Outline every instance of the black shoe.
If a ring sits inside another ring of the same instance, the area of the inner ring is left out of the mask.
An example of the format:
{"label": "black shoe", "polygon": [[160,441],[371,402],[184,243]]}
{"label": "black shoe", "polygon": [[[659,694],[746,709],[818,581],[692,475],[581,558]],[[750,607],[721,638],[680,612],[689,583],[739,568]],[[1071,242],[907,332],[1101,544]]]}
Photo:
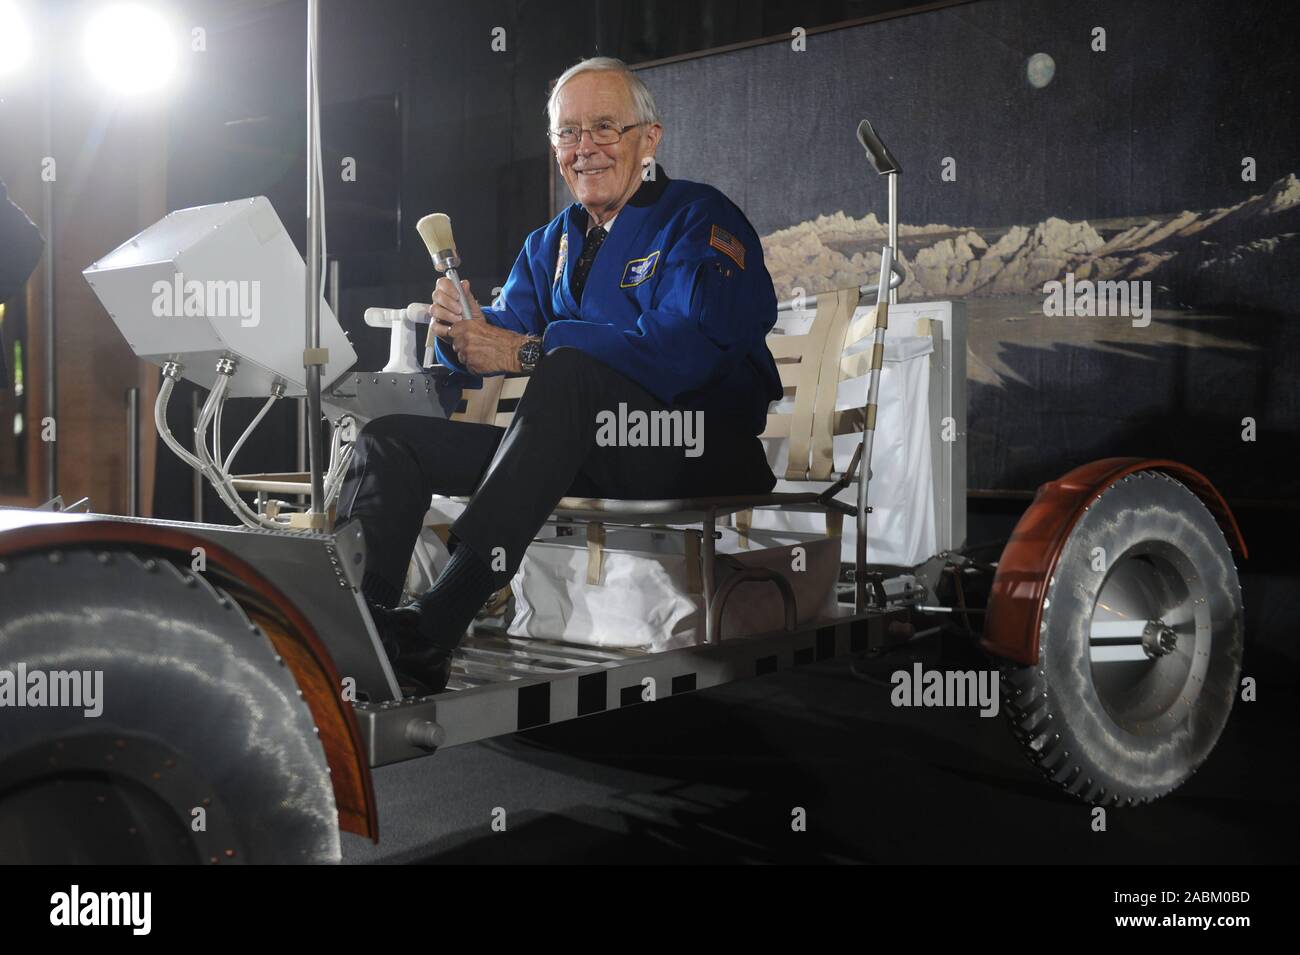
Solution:
{"label": "black shoe", "polygon": [[381,642],[404,692],[408,687],[413,691],[406,695],[423,696],[443,692],[450,677],[452,653],[444,648],[432,645],[418,632],[419,611],[413,607],[389,609],[370,604],[370,610]]}

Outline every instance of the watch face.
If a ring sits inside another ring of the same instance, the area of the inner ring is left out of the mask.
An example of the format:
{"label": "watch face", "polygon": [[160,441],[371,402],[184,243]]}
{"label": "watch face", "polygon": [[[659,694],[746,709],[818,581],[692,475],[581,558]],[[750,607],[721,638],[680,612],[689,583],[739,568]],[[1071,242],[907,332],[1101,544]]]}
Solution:
{"label": "watch face", "polygon": [[520,364],[529,367],[535,366],[542,356],[541,343],[535,340],[531,339],[522,344],[518,353]]}

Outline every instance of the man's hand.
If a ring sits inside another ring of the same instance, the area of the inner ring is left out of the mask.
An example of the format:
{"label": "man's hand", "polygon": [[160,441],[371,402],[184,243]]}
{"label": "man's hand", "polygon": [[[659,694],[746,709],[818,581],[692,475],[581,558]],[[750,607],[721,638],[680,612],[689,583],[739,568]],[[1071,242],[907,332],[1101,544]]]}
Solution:
{"label": "man's hand", "polygon": [[432,298],[431,316],[435,335],[454,350],[458,360],[474,374],[517,373],[522,371],[518,361],[518,350],[526,336],[491,324],[484,319],[481,309],[473,297],[468,281],[461,280],[474,318],[468,321],[463,318],[459,296],[450,278],[443,277],[438,280]]}

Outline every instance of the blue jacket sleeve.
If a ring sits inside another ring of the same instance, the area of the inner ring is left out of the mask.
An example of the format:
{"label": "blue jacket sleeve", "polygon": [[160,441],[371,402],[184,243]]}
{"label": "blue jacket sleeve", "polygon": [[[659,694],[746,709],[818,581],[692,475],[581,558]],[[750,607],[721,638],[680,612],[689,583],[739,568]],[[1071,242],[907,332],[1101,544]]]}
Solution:
{"label": "blue jacket sleeve", "polygon": [[[541,243],[541,229],[528,237],[508,276],[497,305],[482,308],[484,319],[494,325],[524,334],[541,335],[546,322],[538,298],[538,286],[534,276],[533,263]],[[463,374],[472,374],[458,361],[452,348],[440,339],[435,339],[435,356],[442,365]]]}
{"label": "blue jacket sleeve", "polygon": [[[725,378],[765,336],[775,322],[775,292],[763,262],[758,238],[737,208],[720,196],[715,199],[703,199],[686,206],[669,229],[671,245],[665,251],[662,274],[649,307],[641,313],[634,330],[592,321],[559,320],[549,323],[544,334],[545,351],[568,345],[583,348],[667,403]],[[736,250],[727,240],[743,245],[736,258],[723,252],[717,244]]]}

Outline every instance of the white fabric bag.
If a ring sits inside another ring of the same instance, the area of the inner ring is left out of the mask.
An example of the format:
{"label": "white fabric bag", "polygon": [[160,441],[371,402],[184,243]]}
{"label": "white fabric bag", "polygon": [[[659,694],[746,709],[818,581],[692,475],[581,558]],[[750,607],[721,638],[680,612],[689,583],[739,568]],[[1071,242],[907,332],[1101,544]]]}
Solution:
{"label": "white fabric bag", "polygon": [[[923,336],[889,336],[887,331],[880,383],[868,505],[874,510],[868,517],[867,563],[912,567],[932,557],[937,549],[937,524],[929,400],[929,379],[933,340]],[[819,513],[758,509],[753,512],[752,527],[816,533],[825,529],[825,518]],[[861,409],[866,402],[869,379],[866,375],[839,382],[835,410]],[[834,467],[838,474],[846,469],[861,438],[861,434],[836,435],[833,440]],[[768,462],[780,480],[787,469],[789,440],[764,439]],[[842,560],[852,564],[855,555],[856,521],[846,514],[843,521]],[[820,491],[830,486],[830,482],[790,482],[779,480],[774,491]],[[812,319],[784,318],[780,325],[787,334],[804,334]],[[858,490],[856,479],[836,497],[856,508]],[[871,335],[846,350],[846,356],[872,348]],[[788,398],[773,408],[776,413],[787,412],[794,401]],[[870,309],[858,309],[854,321],[869,313]]]}
{"label": "white fabric bag", "polygon": [[[702,580],[696,548],[700,532],[615,528],[592,532],[597,539],[589,546],[587,537],[561,537],[532,544],[512,584],[516,611],[509,628],[510,635],[608,647],[640,648],[654,652],[695,645],[703,611]],[[806,623],[828,614],[833,607],[839,567],[838,542],[832,537],[753,530],[747,550],[733,528],[718,528],[722,535],[714,550],[746,565],[782,570],[795,591],[798,623]],[[783,604],[777,586],[769,582],[741,583],[727,602],[721,626],[723,639],[783,629]],[[734,571],[725,559],[716,563],[715,587],[720,587]]]}

